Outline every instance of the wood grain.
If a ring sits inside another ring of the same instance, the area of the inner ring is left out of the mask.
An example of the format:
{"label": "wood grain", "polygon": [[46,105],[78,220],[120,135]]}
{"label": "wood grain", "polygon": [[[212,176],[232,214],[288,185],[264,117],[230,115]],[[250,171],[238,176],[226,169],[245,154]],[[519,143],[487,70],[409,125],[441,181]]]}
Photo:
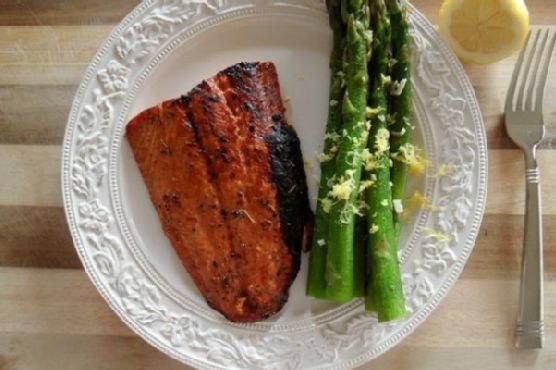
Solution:
{"label": "wood grain", "polygon": [[181,370],[188,369],[184,365],[168,357],[136,336],[77,335],[73,334],[33,334],[11,333],[9,334],[0,334],[0,369],[7,370],[46,370],[77,369],[94,370],[98,369],[109,370],[113,369],[124,370],[144,370],[148,369]]}
{"label": "wood grain", "polygon": [[[0,145],[0,171],[9,175],[0,184],[0,205],[45,206],[61,206],[59,161],[61,157],[61,148],[57,146],[7,145]],[[524,213],[524,171],[523,156],[520,150],[489,150],[489,169],[487,209],[487,214],[513,214],[518,215]],[[550,180],[556,178],[556,168],[552,164],[556,159],[556,150],[544,150],[539,152],[539,164],[543,178],[543,210],[545,215],[556,215],[556,183]],[[508,181],[508,173],[513,175]]]}
{"label": "wood grain", "polygon": [[[86,26],[100,24],[110,24],[117,23],[139,3],[135,0],[114,0],[110,1],[98,0],[89,0],[81,2],[69,0],[53,0],[49,1],[33,0],[0,0],[0,25],[5,26],[52,25],[81,25]],[[536,24],[553,24],[556,12],[556,3],[550,0],[526,0],[531,16],[531,23]],[[435,24],[441,0],[414,0],[411,2]]]}
{"label": "wood grain", "polygon": [[[63,209],[56,207],[0,207],[0,267],[24,267],[81,269],[82,265],[75,252],[71,238],[68,232]],[[523,232],[523,217],[519,215],[495,215],[487,214],[484,218],[481,230],[478,236],[476,245],[462,275],[462,279],[478,279],[515,280],[519,279]],[[545,216],[545,242],[547,246],[556,245],[556,216]],[[545,252],[546,279],[556,280],[556,251],[548,247]]]}
{"label": "wood grain", "polygon": [[0,0],[0,26],[59,25],[73,25],[88,26],[100,24],[110,24],[117,23],[135,7],[140,3],[136,0],[110,0],[112,1],[98,0],[77,1],[71,0],[52,0],[48,1],[38,0]]}
{"label": "wood grain", "polygon": [[[0,370],[131,369],[188,369],[154,349],[130,331],[107,306],[86,276],[72,244],[63,213],[60,192],[60,146],[73,95],[90,61],[115,24],[138,4],[138,0],[0,0],[0,186]],[[548,126],[547,137],[539,154],[542,177],[545,224],[546,311],[548,327],[547,347],[538,353],[513,351],[511,334],[516,307],[521,252],[524,200],[522,155],[506,135],[503,125],[503,109],[506,91],[516,59],[515,55],[505,60],[488,66],[464,65],[476,93],[485,123],[489,148],[488,206],[475,249],[459,280],[436,311],[406,340],[384,355],[360,368],[366,370],[446,370],[553,369],[556,362],[556,251],[552,246],[556,241],[556,150],[556,126],[556,66],[549,73],[545,103],[545,120]],[[527,0],[533,25],[546,24],[556,30],[556,2],[552,0]],[[435,23],[441,0],[413,0],[414,5]]]}
{"label": "wood grain", "polygon": [[14,86],[0,86],[0,144],[47,145],[58,145],[62,143],[65,126],[76,89],[76,86],[70,85],[52,86],[16,85]]}
{"label": "wood grain", "polygon": [[[464,65],[465,70],[475,91],[484,119],[488,142],[490,149],[513,149],[518,147],[511,141],[505,132],[503,114],[507,90],[517,57],[516,53],[514,55],[500,62],[488,65],[474,65],[470,64]],[[540,148],[544,149],[549,148],[556,148],[556,103],[552,97],[556,89],[556,68],[552,67],[547,78],[544,105],[545,122],[548,128],[545,139]],[[556,30],[556,27],[550,26],[551,30]],[[556,49],[553,54],[553,58],[556,57]]]}
{"label": "wood grain", "polygon": [[83,77],[84,71],[102,42],[112,30],[113,26],[32,26],[16,27],[2,26],[0,30],[0,85],[77,85]]}
{"label": "wood grain", "polygon": [[62,206],[60,178],[61,148],[56,146],[0,145],[0,172],[4,178],[0,182],[0,205],[37,206]]}
{"label": "wood grain", "polygon": [[78,334],[99,335],[133,335],[130,329],[111,311],[106,303],[92,285],[83,270],[36,269],[31,268],[0,268],[0,333],[10,333]]}
{"label": "wood grain", "polygon": [[[65,126],[73,98],[78,85],[0,85],[0,144],[36,144],[59,145],[62,141]],[[502,112],[505,100],[506,86],[496,88],[475,86],[476,96],[481,103],[480,107],[482,111],[490,149],[517,149],[516,145],[508,138],[503,125],[503,116]],[[548,90],[545,105],[545,115],[548,128],[546,138],[540,149],[556,148],[555,134],[556,114],[556,104],[550,97],[550,91],[556,91],[556,74],[552,73],[551,77],[548,82]],[[506,75],[512,73],[513,65],[507,65],[505,69]],[[474,79],[480,80],[479,73]]]}
{"label": "wood grain", "polygon": [[63,208],[53,207],[0,206],[0,266],[21,267],[64,268],[81,269],[82,265],[75,251],[66,221]]}
{"label": "wood grain", "polygon": [[[463,271],[461,279],[471,279],[520,280],[520,266],[523,236],[523,215],[497,215],[487,214],[484,218],[474,249]],[[544,238],[546,247],[544,256],[545,270],[545,279],[556,280],[556,250],[550,247],[556,244],[556,216],[544,216]]]}
{"label": "wood grain", "polygon": [[[0,353],[4,353],[0,360],[0,368],[5,370],[26,369],[56,370],[65,369],[111,369],[126,370],[149,369],[182,370],[188,368],[169,358],[137,337],[36,334],[32,335],[15,333],[7,335],[0,335]],[[499,370],[503,369],[524,370],[538,369],[547,370],[556,362],[556,352],[549,350],[537,352],[522,352],[506,349],[473,347],[459,348],[443,347],[422,349],[403,344],[358,369],[363,370],[429,370],[433,369],[466,370],[474,369],[487,370]]]}
{"label": "wood grain", "polygon": [[[60,144],[73,93],[81,79],[87,66],[101,43],[111,30],[111,26],[90,26],[86,28],[74,26],[30,26],[28,27],[0,27],[0,104],[0,127],[6,130],[0,137],[0,142],[11,143],[50,144]],[[480,101],[490,149],[515,149],[516,147],[507,136],[503,127],[503,109],[506,91],[516,58],[515,55],[503,61],[488,66],[474,65],[466,65],[465,69]],[[556,68],[552,68],[549,73],[545,105],[546,122],[549,128],[546,139],[541,148],[551,148],[556,147],[556,104],[550,97],[552,91],[556,91]],[[44,115],[44,134],[39,140],[31,129],[33,120],[38,117],[39,112]],[[53,102],[52,109],[46,109],[48,102]]]}
{"label": "wood grain", "polygon": [[402,344],[399,348],[388,352],[379,358],[359,368],[359,370],[429,370],[434,369],[467,370],[477,369],[484,370],[500,370],[504,369],[521,370],[529,370],[534,369],[545,370],[552,369],[552,365],[556,362],[556,352],[549,350],[545,350],[538,352],[520,352],[516,350],[478,347],[464,348],[440,347],[421,349]]}
{"label": "wood grain", "polygon": [[[90,335],[135,336],[109,308],[89,281],[84,272],[79,270],[38,269],[28,268],[0,268],[0,333]],[[493,279],[487,280],[465,279],[459,281],[449,293],[441,305],[422,326],[404,341],[405,345],[422,348],[439,347],[463,347],[506,348],[511,347],[511,327],[517,306],[516,301],[518,282]],[[546,308],[548,328],[547,349],[556,351],[556,282],[548,281],[546,285]]]}
{"label": "wood grain", "polygon": [[[405,340],[406,344],[415,347],[473,347],[496,348],[512,348],[513,344],[512,330],[517,309],[518,281],[514,280],[485,280],[465,279],[457,282],[437,310],[432,313],[430,318],[413,334]],[[555,282],[546,282],[545,287],[545,310],[547,329],[547,350],[556,350],[556,286]]]}
{"label": "wood grain", "polygon": [[[489,150],[488,154],[489,158],[488,183],[487,210],[487,214],[524,214],[525,204],[525,196],[524,163],[523,154],[518,150]],[[556,214],[556,183],[552,180],[556,178],[556,167],[553,165],[556,151],[552,150],[546,150],[538,152],[538,162],[541,173],[543,214],[550,215]]]}

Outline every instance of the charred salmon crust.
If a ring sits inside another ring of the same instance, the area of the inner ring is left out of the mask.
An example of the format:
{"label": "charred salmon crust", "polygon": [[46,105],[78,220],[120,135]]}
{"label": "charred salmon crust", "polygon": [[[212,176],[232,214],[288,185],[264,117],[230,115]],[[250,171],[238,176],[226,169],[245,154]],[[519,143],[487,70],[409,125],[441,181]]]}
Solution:
{"label": "charred salmon crust", "polygon": [[180,259],[209,305],[233,321],[255,321],[263,319],[280,310],[287,299],[289,288],[299,269],[304,230],[312,222],[299,139],[285,119],[276,69],[272,63],[239,63],[204,81],[182,97],[164,102],[137,115],[126,127],[126,136],[157,212],[163,229]]}
{"label": "charred salmon crust", "polygon": [[303,235],[307,226],[306,217],[310,215],[304,169],[302,160],[298,137],[290,126],[283,125],[283,127],[277,126],[273,127],[270,133],[265,136],[265,140],[268,144],[270,151],[273,181],[277,188],[280,207],[280,221],[282,225],[282,236],[292,253],[294,264],[292,273],[294,278],[300,268],[300,254],[302,249]]}

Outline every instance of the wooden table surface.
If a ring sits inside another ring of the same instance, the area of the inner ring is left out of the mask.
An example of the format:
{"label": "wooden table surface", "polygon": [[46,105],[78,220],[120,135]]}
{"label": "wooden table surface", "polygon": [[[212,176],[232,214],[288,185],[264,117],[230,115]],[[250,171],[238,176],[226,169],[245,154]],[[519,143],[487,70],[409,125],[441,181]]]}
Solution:
{"label": "wooden table surface", "polygon": [[[74,250],[63,212],[60,185],[60,162],[62,137],[72,98],[87,65],[100,44],[115,24],[137,4],[138,0],[0,0],[0,370],[115,369],[182,369],[186,367],[160,353],[131,332],[110,310],[88,279]],[[398,346],[376,360],[364,365],[362,369],[415,370],[458,369],[556,369],[556,175],[556,167],[550,162],[556,159],[556,129],[549,128],[547,138],[539,155],[542,175],[545,224],[546,310],[547,329],[546,348],[540,351],[519,352],[512,348],[512,327],[516,310],[523,222],[524,190],[522,154],[506,136],[502,123],[502,111],[506,91],[515,61],[513,57],[499,63],[486,66],[466,66],[482,110],[489,141],[489,184],[488,205],[476,247],[461,277],[439,307],[424,324]],[[556,22],[556,0],[528,0],[532,25],[550,25]],[[546,123],[556,125],[556,65],[550,73],[546,102]],[[414,4],[435,23],[441,0],[413,0]]]}

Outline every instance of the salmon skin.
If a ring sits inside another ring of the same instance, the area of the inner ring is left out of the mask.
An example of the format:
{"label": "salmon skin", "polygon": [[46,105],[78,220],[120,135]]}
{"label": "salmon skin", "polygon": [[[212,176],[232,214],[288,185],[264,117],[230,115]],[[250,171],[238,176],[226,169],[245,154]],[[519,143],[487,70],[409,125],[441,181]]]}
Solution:
{"label": "salmon skin", "polygon": [[304,234],[310,227],[312,221],[300,143],[294,129],[286,122],[276,69],[273,63],[241,63],[230,67],[198,85],[187,94],[177,99],[166,101],[139,114],[130,121],[126,128],[126,136],[157,212],[163,229],[180,259],[209,305],[233,322],[250,322],[264,319],[279,311],[287,300],[289,288],[299,269]]}

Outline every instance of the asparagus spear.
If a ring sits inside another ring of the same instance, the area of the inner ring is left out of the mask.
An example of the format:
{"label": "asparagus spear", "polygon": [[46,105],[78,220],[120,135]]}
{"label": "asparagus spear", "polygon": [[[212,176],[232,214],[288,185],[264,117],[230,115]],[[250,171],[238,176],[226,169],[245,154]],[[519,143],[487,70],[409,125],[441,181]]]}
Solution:
{"label": "asparagus spear", "polygon": [[361,171],[361,154],[366,144],[368,132],[365,122],[365,110],[368,93],[368,76],[367,69],[369,36],[368,31],[368,8],[365,0],[343,0],[343,14],[347,23],[345,59],[345,80],[346,88],[342,104],[343,127],[335,165],[336,169],[330,197],[332,201],[329,216],[328,245],[325,272],[327,298],[339,302],[349,301],[353,296],[353,281],[354,275],[353,266],[354,216],[358,211],[357,202]]}
{"label": "asparagus spear", "polygon": [[356,216],[355,222],[354,249],[354,286],[353,291],[354,297],[365,297],[366,255],[367,236],[366,229],[366,221],[364,217],[360,216]]}
{"label": "asparagus spear", "polygon": [[404,160],[404,153],[410,143],[413,131],[412,120],[413,111],[410,73],[411,61],[411,48],[408,28],[407,9],[401,5],[399,0],[386,0],[392,27],[392,60],[393,64],[391,69],[392,83],[390,90],[390,107],[393,124],[391,128],[392,133],[390,141],[393,164],[391,171],[392,191],[393,200],[398,204],[394,216],[397,232],[399,232],[399,213],[403,211],[402,202],[404,198],[408,167]]}
{"label": "asparagus spear", "polygon": [[405,314],[405,306],[398,260],[392,210],[392,196],[390,184],[390,164],[389,135],[387,119],[389,78],[387,77],[389,69],[390,23],[384,0],[371,0],[370,10],[372,31],[374,35],[373,46],[373,61],[370,65],[371,79],[372,86],[369,101],[371,121],[371,127],[368,152],[366,154],[365,169],[369,172],[367,176],[375,182],[367,191],[367,204],[369,209],[367,215],[367,224],[369,233],[368,254],[370,265],[370,287],[367,293],[366,306],[367,311],[376,308],[379,321],[388,321],[400,318]]}
{"label": "asparagus spear", "polygon": [[333,32],[333,48],[330,59],[330,69],[331,73],[330,82],[328,117],[326,131],[323,154],[320,158],[321,164],[321,176],[315,216],[315,226],[309,263],[309,271],[306,291],[307,295],[324,299],[326,291],[325,270],[327,250],[328,228],[328,214],[331,200],[327,198],[330,190],[329,183],[331,178],[334,174],[336,153],[338,149],[339,139],[339,133],[342,123],[342,100],[344,91],[343,84],[343,59],[345,39],[345,26],[342,21],[341,8],[341,0],[327,0],[330,26]]}

